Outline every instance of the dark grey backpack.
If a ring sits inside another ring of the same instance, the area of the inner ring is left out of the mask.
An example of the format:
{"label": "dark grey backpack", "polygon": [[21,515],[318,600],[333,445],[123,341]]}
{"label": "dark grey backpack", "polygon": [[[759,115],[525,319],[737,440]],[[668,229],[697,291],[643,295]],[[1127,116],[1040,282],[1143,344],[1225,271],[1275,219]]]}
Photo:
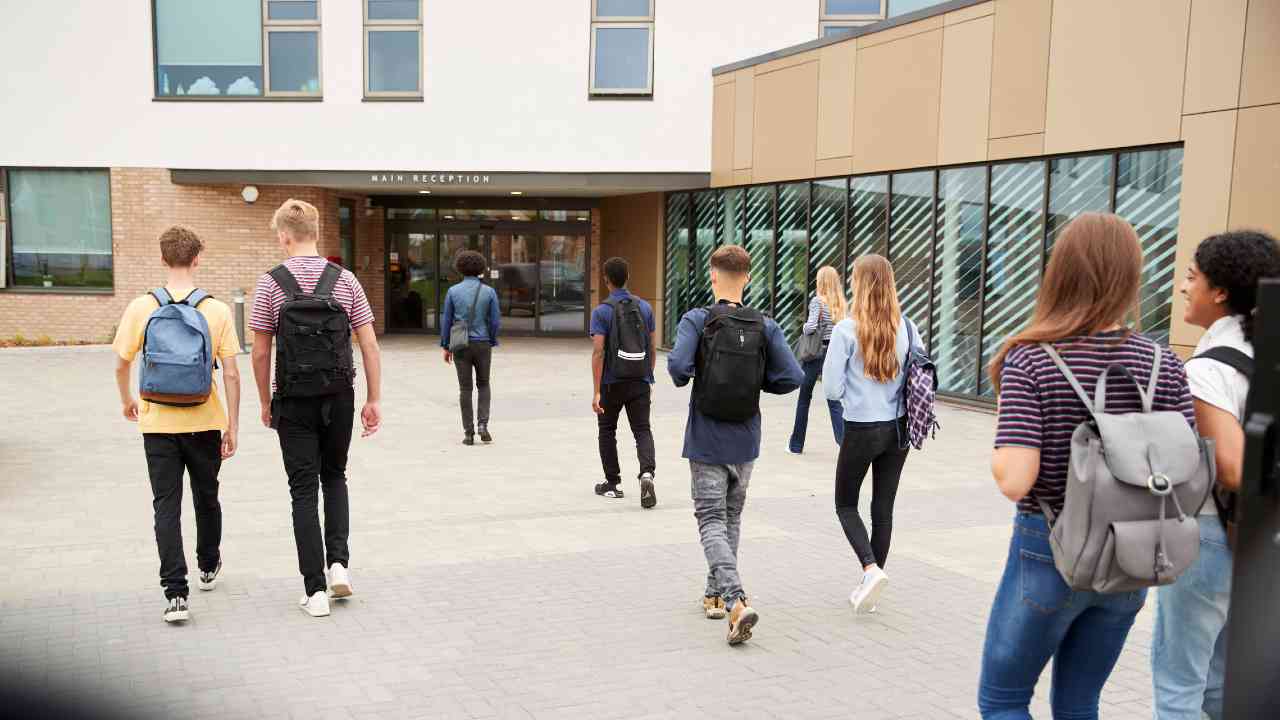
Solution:
{"label": "dark grey backpack", "polygon": [[[1057,517],[1043,500],[1039,503],[1051,526],[1050,541],[1056,567],[1071,589],[1109,593],[1123,592],[1172,583],[1198,558],[1200,536],[1196,516],[1209,496],[1215,475],[1213,441],[1199,437],[1179,411],[1152,412],[1162,353],[1157,344],[1150,382],[1145,391],[1126,366],[1114,362],[1104,369],[1091,400],[1056,350],[1048,344],[1041,344],[1090,411],[1090,418],[1078,426],[1072,435],[1068,476],[1063,510]],[[1110,414],[1105,411],[1107,380],[1113,369],[1120,372],[1136,385],[1144,410],[1138,413]]]}

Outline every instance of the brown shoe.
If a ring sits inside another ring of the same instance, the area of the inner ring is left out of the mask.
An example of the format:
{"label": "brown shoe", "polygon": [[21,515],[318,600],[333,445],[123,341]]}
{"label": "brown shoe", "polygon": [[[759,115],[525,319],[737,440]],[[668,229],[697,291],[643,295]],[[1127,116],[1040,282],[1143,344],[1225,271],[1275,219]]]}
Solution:
{"label": "brown shoe", "polygon": [[718,596],[705,596],[703,599],[703,607],[706,618],[716,620],[725,618],[726,614],[725,604],[722,598]]}
{"label": "brown shoe", "polygon": [[745,642],[752,637],[752,629],[759,619],[758,613],[749,606],[746,598],[742,598],[736,602],[729,614],[729,630],[727,638],[728,644],[735,645]]}

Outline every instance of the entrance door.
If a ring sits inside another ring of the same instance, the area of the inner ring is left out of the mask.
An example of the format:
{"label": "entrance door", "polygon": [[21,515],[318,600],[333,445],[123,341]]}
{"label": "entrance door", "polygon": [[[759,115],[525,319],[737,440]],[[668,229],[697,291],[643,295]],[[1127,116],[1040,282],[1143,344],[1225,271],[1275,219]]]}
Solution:
{"label": "entrance door", "polygon": [[436,236],[432,233],[390,231],[388,235],[387,284],[388,309],[387,314],[388,328],[395,331],[422,332],[437,330],[437,318],[439,273],[436,261]]}
{"label": "entrance door", "polygon": [[539,329],[543,332],[553,333],[582,332],[584,328],[588,287],[586,268],[587,238],[582,235],[543,235],[540,263],[540,318]]}
{"label": "entrance door", "polygon": [[537,299],[538,245],[536,236],[525,234],[494,234],[490,242],[490,280],[498,294],[503,327],[518,332],[533,333],[537,328]]}

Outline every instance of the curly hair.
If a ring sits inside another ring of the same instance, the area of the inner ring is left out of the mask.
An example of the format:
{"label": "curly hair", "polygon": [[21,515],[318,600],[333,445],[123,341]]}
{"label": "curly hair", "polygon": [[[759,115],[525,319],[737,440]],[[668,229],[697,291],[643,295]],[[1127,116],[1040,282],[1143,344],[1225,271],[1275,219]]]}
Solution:
{"label": "curly hair", "polygon": [[1253,314],[1256,307],[1258,282],[1263,278],[1280,277],[1280,245],[1274,237],[1260,231],[1238,230],[1211,236],[1202,241],[1195,252],[1194,260],[1196,265],[1212,286],[1227,293],[1227,303],[1233,314],[1241,315],[1245,338],[1251,342],[1253,337]]}
{"label": "curly hair", "polygon": [[484,257],[478,252],[470,250],[464,250],[457,255],[455,262],[455,269],[464,276],[478,276],[482,274],[487,266]]}

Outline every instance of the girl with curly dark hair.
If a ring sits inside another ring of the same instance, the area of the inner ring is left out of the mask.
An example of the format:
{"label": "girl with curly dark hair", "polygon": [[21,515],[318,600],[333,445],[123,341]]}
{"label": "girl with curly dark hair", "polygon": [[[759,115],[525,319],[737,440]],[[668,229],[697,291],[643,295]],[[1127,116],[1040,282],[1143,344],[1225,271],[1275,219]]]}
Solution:
{"label": "girl with curly dark hair", "polygon": [[[1234,231],[1208,237],[1198,247],[1180,290],[1186,301],[1184,321],[1207,330],[1186,365],[1199,434],[1214,441],[1218,488],[1220,498],[1227,498],[1239,487],[1244,443],[1242,427],[1253,357],[1252,338],[1259,279],[1280,276],[1280,244],[1262,231]],[[1175,584],[1159,588],[1152,652],[1156,718],[1199,718],[1202,710],[1214,720],[1222,718],[1225,646],[1233,558],[1227,531],[1231,501],[1206,504],[1202,515],[1226,514],[1221,518],[1206,518],[1199,522],[1201,541],[1199,558]]]}

